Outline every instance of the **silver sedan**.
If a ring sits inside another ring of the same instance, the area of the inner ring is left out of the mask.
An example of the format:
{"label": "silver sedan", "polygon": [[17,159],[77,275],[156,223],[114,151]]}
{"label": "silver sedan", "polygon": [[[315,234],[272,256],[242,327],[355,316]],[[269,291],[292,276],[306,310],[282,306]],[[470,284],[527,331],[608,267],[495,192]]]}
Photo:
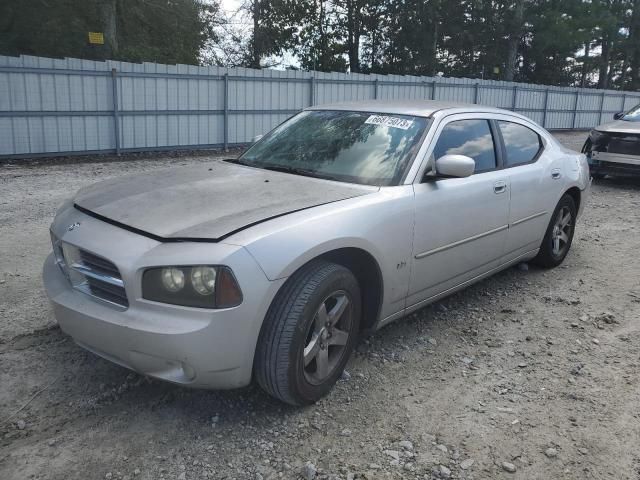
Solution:
{"label": "silver sedan", "polygon": [[44,282],[61,328],[83,347],[111,361],[147,375],[186,386],[209,388],[240,388],[255,379],[269,394],[295,406],[313,402],[328,392],[340,376],[361,332],[375,329],[518,262],[532,260],[545,268],[559,265],[570,250],[576,222],[588,196],[590,180],[585,156],[562,147],[546,130],[519,114],[481,106],[415,101],[340,104],[309,108],[278,126],[238,158],[111,180],[83,189],[59,209],[51,228],[53,250],[44,267]]}

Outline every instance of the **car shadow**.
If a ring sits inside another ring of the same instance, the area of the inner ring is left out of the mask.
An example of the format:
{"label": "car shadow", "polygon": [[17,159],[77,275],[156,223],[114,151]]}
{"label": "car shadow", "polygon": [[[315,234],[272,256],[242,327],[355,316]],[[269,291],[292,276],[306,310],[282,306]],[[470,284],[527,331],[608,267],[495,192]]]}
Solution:
{"label": "car shadow", "polygon": [[594,179],[594,182],[596,185],[605,186],[628,189],[633,190],[640,190],[640,176],[636,177],[614,177],[608,176],[601,179]]}

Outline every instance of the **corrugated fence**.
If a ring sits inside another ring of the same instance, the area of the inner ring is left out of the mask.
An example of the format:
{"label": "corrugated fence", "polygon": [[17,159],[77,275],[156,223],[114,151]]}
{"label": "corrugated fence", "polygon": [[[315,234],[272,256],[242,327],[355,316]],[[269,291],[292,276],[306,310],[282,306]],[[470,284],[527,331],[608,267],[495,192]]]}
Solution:
{"label": "corrugated fence", "polygon": [[18,158],[40,156],[225,147],[247,143],[256,135],[264,133],[305,107],[332,102],[373,99],[435,99],[490,105],[519,112],[550,129],[574,129],[589,128],[611,119],[613,113],[628,109],[640,102],[640,93],[608,90],[580,89],[474,79],[263,70],[147,63],[137,64],[113,61],[100,62],[76,59],[54,59],[28,56],[14,57],[0,56],[0,157]]}

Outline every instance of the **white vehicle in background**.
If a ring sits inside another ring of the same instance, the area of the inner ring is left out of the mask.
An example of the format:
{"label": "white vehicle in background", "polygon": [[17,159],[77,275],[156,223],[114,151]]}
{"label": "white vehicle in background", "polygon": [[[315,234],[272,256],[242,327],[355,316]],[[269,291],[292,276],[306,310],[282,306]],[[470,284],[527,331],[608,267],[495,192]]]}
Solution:
{"label": "white vehicle in background", "polygon": [[252,146],[241,157],[109,180],[81,190],[59,210],[50,229],[54,248],[44,267],[44,283],[61,328],[83,347],[107,359],[147,375],[186,386],[206,388],[234,388],[246,385],[255,379],[268,393],[290,404],[307,404],[327,393],[340,376],[362,330],[374,330],[520,261],[533,260],[545,267],[559,266],[569,252],[577,219],[586,202],[590,184],[586,156],[562,147],[547,131],[524,116],[495,108],[427,101],[371,102],[312,107],[289,119]]}
{"label": "white vehicle in background", "polygon": [[617,176],[640,176],[640,104],[626,113],[622,112],[614,114],[614,121],[594,128],[591,132],[581,151],[587,155],[592,177],[597,178],[602,178],[606,175]]}

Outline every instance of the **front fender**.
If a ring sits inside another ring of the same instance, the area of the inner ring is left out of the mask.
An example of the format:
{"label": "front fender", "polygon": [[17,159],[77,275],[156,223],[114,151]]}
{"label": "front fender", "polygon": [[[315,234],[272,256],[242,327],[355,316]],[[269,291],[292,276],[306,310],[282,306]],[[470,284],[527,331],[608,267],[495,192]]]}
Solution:
{"label": "front fender", "polygon": [[414,215],[413,186],[408,185],[382,188],[378,193],[322,206],[282,217],[257,226],[253,232],[243,232],[242,237],[226,241],[240,240],[271,281],[288,277],[309,261],[334,250],[345,248],[357,248],[367,252],[377,261],[385,286],[382,313],[396,309],[406,296],[408,287],[412,249]]}

